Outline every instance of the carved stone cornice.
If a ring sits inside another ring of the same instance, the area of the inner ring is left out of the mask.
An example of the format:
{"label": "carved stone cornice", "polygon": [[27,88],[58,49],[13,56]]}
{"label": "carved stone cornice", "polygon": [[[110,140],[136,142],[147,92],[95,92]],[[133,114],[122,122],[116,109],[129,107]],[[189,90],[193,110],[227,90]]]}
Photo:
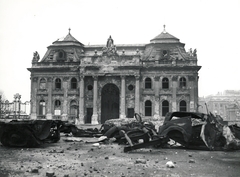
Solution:
{"label": "carved stone cornice", "polygon": [[51,77],[47,77],[47,81],[50,82],[54,81],[53,80],[53,78]]}
{"label": "carved stone cornice", "polygon": [[161,76],[155,76],[154,79],[155,81],[159,81],[160,77]]}
{"label": "carved stone cornice", "polygon": [[172,81],[177,81],[178,80],[178,76],[172,76]]}
{"label": "carved stone cornice", "polygon": [[63,81],[65,82],[69,80],[69,77],[63,77]]}

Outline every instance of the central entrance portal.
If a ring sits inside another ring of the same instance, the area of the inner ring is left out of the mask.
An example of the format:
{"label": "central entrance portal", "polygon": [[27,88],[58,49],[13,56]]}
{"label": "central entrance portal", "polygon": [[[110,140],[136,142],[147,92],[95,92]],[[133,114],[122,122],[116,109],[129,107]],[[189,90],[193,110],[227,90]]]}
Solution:
{"label": "central entrance portal", "polygon": [[107,120],[110,119],[114,119],[119,118],[119,91],[118,87],[114,84],[107,84],[103,87],[101,95],[101,123],[103,123]]}

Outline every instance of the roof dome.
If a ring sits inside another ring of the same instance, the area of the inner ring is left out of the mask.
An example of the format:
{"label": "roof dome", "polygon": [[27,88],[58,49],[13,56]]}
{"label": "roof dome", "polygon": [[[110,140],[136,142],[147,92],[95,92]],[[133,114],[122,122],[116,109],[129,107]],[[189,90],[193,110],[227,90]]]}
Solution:
{"label": "roof dome", "polygon": [[179,43],[179,39],[175,37],[167,32],[166,33],[165,26],[164,24],[164,28],[163,32],[151,40],[149,41],[152,43]]}
{"label": "roof dome", "polygon": [[69,32],[67,36],[65,38],[56,40],[56,41],[52,43],[54,47],[55,46],[62,45],[60,46],[67,45],[72,45],[83,46],[83,44],[74,38],[70,33],[70,29],[71,30],[69,27]]}

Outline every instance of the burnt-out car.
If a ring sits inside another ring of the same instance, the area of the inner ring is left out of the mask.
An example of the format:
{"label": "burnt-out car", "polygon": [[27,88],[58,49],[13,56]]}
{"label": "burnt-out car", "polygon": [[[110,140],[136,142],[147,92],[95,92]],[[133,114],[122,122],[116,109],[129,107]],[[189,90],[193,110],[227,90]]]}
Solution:
{"label": "burnt-out car", "polygon": [[173,140],[178,143],[186,147],[194,146],[198,146],[205,145],[205,144],[200,135],[201,135],[202,125],[206,123],[207,115],[202,113],[190,112],[170,112],[166,114],[165,119],[162,126],[159,127],[158,135],[166,137]]}

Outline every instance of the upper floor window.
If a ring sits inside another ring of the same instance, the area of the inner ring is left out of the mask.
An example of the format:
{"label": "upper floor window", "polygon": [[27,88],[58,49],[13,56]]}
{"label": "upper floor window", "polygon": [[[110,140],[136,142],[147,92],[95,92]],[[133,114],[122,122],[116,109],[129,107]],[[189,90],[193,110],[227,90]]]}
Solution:
{"label": "upper floor window", "polygon": [[169,87],[169,82],[168,78],[163,78],[162,81],[162,88],[164,89],[168,89]]}
{"label": "upper floor window", "polygon": [[39,104],[39,115],[45,115],[46,113],[46,104],[44,100],[41,100]]}
{"label": "upper floor window", "polygon": [[165,99],[162,103],[162,116],[163,116],[167,115],[165,114],[169,112],[169,102],[166,100]]}
{"label": "upper floor window", "polygon": [[151,78],[146,78],[145,81],[145,88],[147,89],[151,89],[152,87],[152,83]]}
{"label": "upper floor window", "polygon": [[61,79],[57,78],[55,81],[55,88],[57,89],[61,89]]}
{"label": "upper floor window", "polygon": [[61,105],[61,104],[60,100],[56,100],[55,103],[55,108],[58,107],[62,106]]}
{"label": "upper floor window", "polygon": [[71,81],[71,89],[77,89],[77,79],[76,78],[72,78]]}
{"label": "upper floor window", "polygon": [[40,79],[39,89],[46,89],[46,80],[43,78]]}
{"label": "upper floor window", "polygon": [[148,99],[145,103],[145,116],[152,116],[152,102],[149,100]]}
{"label": "upper floor window", "polygon": [[179,108],[180,112],[186,112],[187,110],[187,106],[186,101],[182,100],[180,103]]}
{"label": "upper floor window", "polygon": [[180,88],[186,88],[186,78],[185,77],[181,77],[179,81],[180,86],[179,84]]}

